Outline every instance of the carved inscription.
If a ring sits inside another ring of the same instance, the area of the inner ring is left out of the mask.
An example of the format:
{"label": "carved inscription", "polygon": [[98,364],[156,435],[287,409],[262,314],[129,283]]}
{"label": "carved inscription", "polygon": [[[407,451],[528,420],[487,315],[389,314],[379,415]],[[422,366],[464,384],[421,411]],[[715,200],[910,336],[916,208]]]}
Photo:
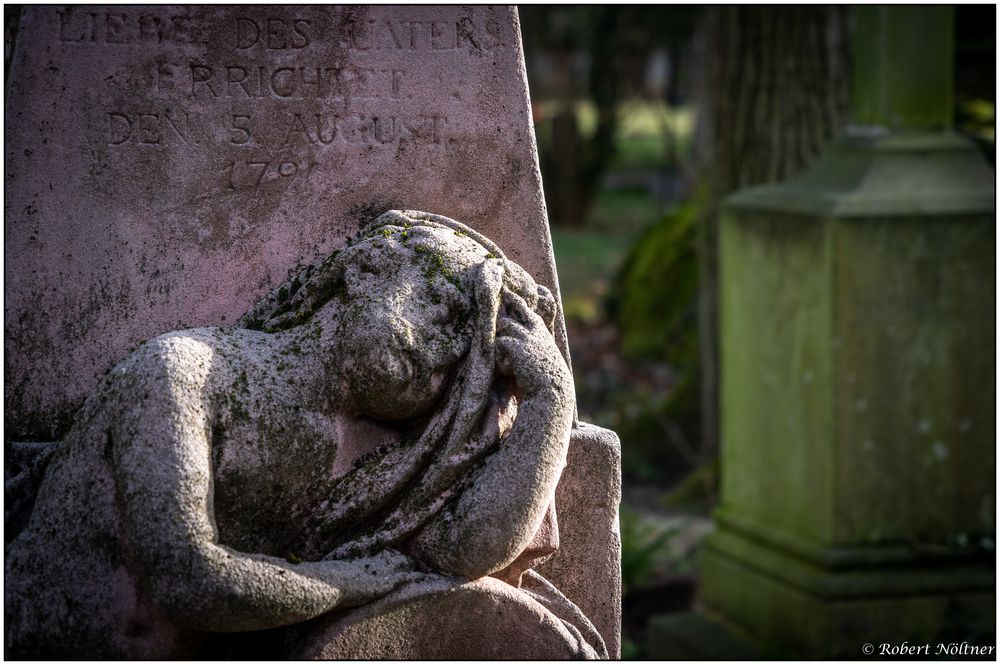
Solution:
{"label": "carved inscription", "polygon": [[[362,20],[347,18],[334,25],[332,37],[339,47],[363,52],[375,50],[438,51],[465,49],[488,51],[504,45],[500,24],[488,19],[479,25],[467,17],[451,21],[370,19]],[[183,14],[165,16],[147,12],[123,10],[92,10],[77,7],[58,11],[59,20],[57,41],[67,44],[89,44],[120,45],[143,44],[210,44],[209,28],[191,16]],[[228,46],[243,50],[258,47],[271,51],[300,50],[309,47],[319,30],[314,20],[303,17],[265,17],[235,16],[232,21]]]}
{"label": "carved inscription", "polygon": [[237,98],[312,99],[374,99],[399,98],[406,73],[400,69],[385,69],[351,66],[274,66],[256,65],[246,62],[220,64],[163,62],[156,65],[154,89],[158,96],[178,94],[204,99]]}
{"label": "carved inscription", "polygon": [[297,144],[326,145],[339,141],[349,143],[386,144],[402,142],[438,144],[442,142],[447,121],[445,117],[436,115],[396,116],[365,116],[361,115],[345,116],[318,113],[314,114],[291,114],[287,134],[280,147],[293,146]]}
{"label": "carved inscription", "polygon": [[260,44],[269,50],[300,49],[307,47],[310,42],[309,32],[311,25],[311,21],[300,18],[289,20],[278,18],[271,18],[261,21],[245,17],[236,17],[235,43],[236,49],[247,49]]}
{"label": "carved inscription", "polygon": [[[165,50],[122,78],[130,87],[115,105],[103,112],[103,142],[115,155],[135,151],[212,149],[223,159],[219,187],[242,191],[294,178],[308,178],[322,151],[376,151],[397,156],[415,148],[460,145],[462,137],[450,135],[445,103],[438,110],[415,107],[411,101],[418,90],[443,83],[433,67],[449,52],[483,53],[505,45],[498,22],[459,17],[454,20],[373,19],[356,10],[277,15],[230,14],[219,24],[197,16],[197,10],[175,15],[126,8],[109,10],[70,8],[58,12],[57,40],[80,47],[201,44],[195,51]],[[441,94],[441,100],[451,100],[452,94]],[[425,53],[411,62],[410,54]]]}
{"label": "carved inscription", "polygon": [[312,169],[316,166],[315,162],[310,160],[296,161],[287,160],[269,161],[238,160],[230,163],[227,169],[228,175],[226,186],[230,190],[253,189],[274,181],[299,176],[307,178]]}
{"label": "carved inscription", "polygon": [[[282,113],[276,118],[264,118],[258,113],[247,109],[247,113],[230,113],[226,119],[229,145],[280,148],[310,145],[321,146],[344,144],[384,145],[405,142],[413,144],[440,144],[446,140],[447,117],[440,115],[369,115],[358,113],[341,114],[328,112]],[[149,146],[168,145],[199,145],[220,134],[212,124],[216,119],[184,111],[162,109],[139,112],[112,111],[107,113],[105,141],[108,146],[139,145]],[[257,130],[265,124],[271,128],[278,127],[282,130],[265,135]]]}
{"label": "carved inscription", "polygon": [[183,15],[165,16],[149,13],[141,13],[122,11],[89,11],[84,8],[59,10],[58,41],[63,43],[87,45],[92,44],[182,44],[208,43],[207,26],[200,25],[190,17]]}
{"label": "carved inscription", "polygon": [[450,50],[468,48],[488,51],[503,45],[499,23],[487,20],[479,27],[467,17],[454,21],[396,21],[388,20],[346,21],[341,24],[339,32],[340,45],[359,51],[380,50]]}
{"label": "carved inscription", "polygon": [[186,112],[172,112],[163,111],[132,113],[113,111],[107,114],[107,126],[106,143],[111,146],[118,146],[131,142],[144,145],[158,145],[169,142],[189,144],[191,134],[191,116]]}

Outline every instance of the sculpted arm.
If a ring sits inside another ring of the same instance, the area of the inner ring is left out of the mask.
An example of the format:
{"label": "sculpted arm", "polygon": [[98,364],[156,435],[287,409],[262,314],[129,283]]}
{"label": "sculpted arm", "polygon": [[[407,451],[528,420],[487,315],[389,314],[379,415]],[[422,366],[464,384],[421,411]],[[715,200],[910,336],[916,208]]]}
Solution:
{"label": "sculpted arm", "polygon": [[[210,421],[196,387],[169,381],[169,371],[163,370],[141,379],[139,403],[110,430],[118,502],[122,513],[124,537],[137,577],[153,601],[178,623],[203,631],[242,631],[280,626],[314,617],[340,605],[357,604],[384,594],[413,575],[404,556],[393,553],[352,561],[305,562],[295,565],[277,557],[239,552],[218,543],[213,517],[210,445]],[[184,372],[177,372],[185,381],[196,382]]]}
{"label": "sculpted arm", "polygon": [[489,457],[471,485],[446,513],[428,525],[415,541],[415,553],[443,571],[473,579],[501,570],[514,560],[534,536],[544,517],[565,463],[574,408],[572,377],[543,321],[517,296],[507,291],[506,297],[511,316],[504,318],[498,328],[498,356],[508,363],[521,392],[516,420],[498,451]]}

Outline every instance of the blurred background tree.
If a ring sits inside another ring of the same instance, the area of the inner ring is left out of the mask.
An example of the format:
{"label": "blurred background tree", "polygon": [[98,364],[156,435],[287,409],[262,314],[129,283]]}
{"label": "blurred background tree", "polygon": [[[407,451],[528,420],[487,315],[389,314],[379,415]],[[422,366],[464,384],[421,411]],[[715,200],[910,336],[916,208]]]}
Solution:
{"label": "blurred background tree", "polygon": [[822,146],[841,128],[848,110],[849,58],[846,6],[722,6],[709,8],[703,16],[705,51],[703,61],[705,86],[700,120],[704,130],[698,152],[698,178],[707,191],[698,215],[699,310],[701,449],[706,458],[713,457],[718,447],[718,316],[717,214],[719,204],[729,194],[744,187],[778,182],[798,173],[816,158]]}
{"label": "blurred background tree", "polygon": [[958,131],[976,142],[991,165],[995,165],[995,86],[996,82],[995,5],[964,5],[956,7],[955,76],[955,126]]}
{"label": "blurred background tree", "polygon": [[[645,144],[620,145],[623,114],[644,116],[637,122],[657,125],[647,136],[660,130],[662,146],[654,146],[651,162],[661,162],[656,152],[662,151],[667,159],[677,160],[676,146],[669,129],[669,110],[680,102],[679,66],[697,9],[693,7],[568,7],[535,5],[520,8],[523,34],[532,84],[538,144],[550,218],[555,225],[582,228],[609,167],[644,161],[633,150],[650,150]],[[622,105],[642,100],[650,103],[623,109]],[[626,116],[626,123],[638,119]],[[626,135],[644,134],[641,130]]]}
{"label": "blurred background tree", "polygon": [[[624,476],[623,539],[630,583],[624,600],[626,656],[637,656],[645,615],[690,604],[697,575],[691,554],[709,528],[717,481],[718,412],[716,212],[723,197],[740,188],[782,180],[804,169],[848,119],[850,25],[847,8],[824,6],[532,6],[519,9],[545,193],[569,334],[581,418],[616,430],[622,439]],[[994,162],[995,54],[995,6],[959,6],[956,11],[956,129],[977,141],[990,161]]]}

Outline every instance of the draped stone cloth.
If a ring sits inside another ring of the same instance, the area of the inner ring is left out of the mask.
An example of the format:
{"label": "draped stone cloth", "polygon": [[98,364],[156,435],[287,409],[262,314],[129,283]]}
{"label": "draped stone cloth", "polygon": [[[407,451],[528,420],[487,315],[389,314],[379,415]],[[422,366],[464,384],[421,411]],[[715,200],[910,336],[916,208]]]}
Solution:
{"label": "draped stone cloth", "polygon": [[[393,550],[409,553],[424,565],[425,576],[357,609],[339,610],[289,631],[301,640],[289,648],[294,653],[348,658],[352,647],[331,626],[366,626],[363,634],[377,635],[373,621],[392,633],[391,644],[411,646],[382,650],[383,657],[449,657],[450,652],[429,650],[435,624],[442,639],[460,639],[463,617],[446,613],[471,611],[491,625],[504,625],[510,640],[496,639],[484,653],[504,658],[503,647],[537,645],[537,656],[608,658],[603,640],[581,611],[532,569],[558,548],[558,528],[552,500],[533,540],[502,570],[491,570],[492,578],[469,581],[443,575],[421,545],[429,527],[450,519],[448,510],[483,478],[483,469],[510,441],[507,435],[518,416],[518,392],[511,378],[497,373],[497,335],[505,290],[516,294],[551,327],[555,312],[553,297],[482,235],[452,219],[415,211],[392,211],[381,216],[342,251],[304,269],[256,305],[231,329],[200,329],[165,335],[119,365],[112,376],[125,376],[136,385],[149,385],[141,364],[157,348],[227,349],[234,344],[265,344],[267,336],[249,332],[278,333],[312,325],[310,317],[354,286],[365,260],[388,276],[416,287],[445,279],[462,302],[462,317],[443,316],[431,334],[409,325],[399,311],[420,318],[410,296],[391,304],[393,317],[379,302],[346,298],[340,305],[346,316],[375,316],[344,321],[337,334],[350,340],[359,357],[345,360],[357,363],[383,351],[364,334],[377,334],[389,318],[395,320],[408,345],[392,352],[407,355],[411,374],[438,356],[458,359],[445,378],[444,391],[431,410],[408,418],[398,441],[369,450],[334,475],[304,466],[305,484],[297,487],[309,501],[285,501],[273,524],[248,524],[238,494],[235,514],[224,505],[225,459],[211,463],[217,489],[206,505],[220,546],[198,549],[212,557],[210,567],[228,567],[233,561],[257,571],[259,556],[282,557],[291,551],[306,562],[355,560]],[[110,552],[127,551],[129,539],[112,486],[133,481],[119,465],[120,455],[102,456],[103,445],[85,437],[106,435],[106,446],[130,445],[126,439],[112,441],[118,411],[104,409],[105,399],[141,412],[150,396],[110,380],[83,410],[76,442],[27,446],[17,474],[5,487],[9,503],[16,488],[16,512],[6,515],[9,541],[29,519],[39,482],[53,492],[42,513],[66,532],[78,528],[81,505],[59,513],[54,503],[74,501],[73,493],[111,487],[111,494],[96,495],[82,540],[100,538]],[[39,523],[29,537],[16,544],[20,569],[61,584],[46,590],[53,596],[76,593],[79,574],[99,568],[109,579],[120,572],[95,549],[82,558],[65,537],[49,543],[47,534],[59,531]],[[161,657],[176,651],[188,638],[167,628],[137,652],[128,640],[107,647],[109,656]],[[18,615],[23,636],[37,629],[36,613],[24,584],[14,603],[8,595],[8,618]],[[149,532],[171,547],[187,547],[186,536],[165,524]],[[106,587],[95,572],[85,599],[99,607]],[[386,623],[403,606],[431,621]],[[295,568],[282,569],[283,562],[269,561],[269,574],[292,576]],[[59,562],[43,558],[49,551],[31,553],[36,541],[42,549],[60,548]],[[131,577],[120,578],[126,605],[133,602]],[[220,632],[245,629],[216,614]],[[102,641],[89,624],[80,628],[80,639]],[[402,374],[413,380],[397,387],[404,393],[410,383],[424,386],[427,376]],[[47,639],[37,638],[26,653],[46,652]],[[77,638],[70,638],[51,653],[71,653]],[[157,457],[131,468],[140,470],[162,463]],[[143,487],[169,497],[174,487]],[[90,623],[94,626],[114,625],[112,615]],[[149,620],[165,626],[169,618],[155,613]],[[68,607],[50,615],[62,619],[73,615]],[[92,487],[82,473],[103,479]],[[191,496],[191,506],[205,506],[201,498]],[[149,514],[150,525],[167,516]],[[63,474],[47,477],[49,467]],[[261,550],[245,547],[259,541]],[[190,601],[201,602],[193,589]]]}
{"label": "draped stone cloth", "polygon": [[290,629],[286,642],[293,645],[289,654],[292,658],[383,660],[457,660],[508,659],[522,660],[609,659],[603,640],[580,610],[535,571],[528,570],[520,590],[490,576],[470,582],[443,577],[432,578],[406,586],[379,600],[355,610],[335,613]]}
{"label": "draped stone cloth", "polygon": [[[497,322],[500,314],[502,287],[512,290],[547,319],[551,330],[555,306],[547,289],[539,288],[521,267],[507,259],[497,245],[469,227],[446,217],[415,211],[393,211],[383,215],[359,237],[359,241],[378,236],[387,227],[446,229],[475,241],[487,251],[489,259],[471,267],[464,275],[475,300],[470,348],[441,404],[417,436],[358,464],[339,481],[325,510],[310,517],[311,542],[334,544],[326,559],[342,559],[371,553],[387,547],[400,547],[473,482],[482,460],[497,449],[502,433],[496,423],[510,423],[516,416],[516,402],[495,375]],[[582,612],[552,585],[530,567],[545,561],[558,548],[558,533],[553,502],[534,540],[514,563],[493,575],[520,589],[520,605],[544,608],[562,629],[547,636],[559,644],[551,657],[609,658],[602,638]],[[419,650],[425,638],[413,634],[416,644],[411,651],[385,652],[366,640],[364,650],[353,655],[347,646],[317,642],[314,655],[326,657],[364,657],[405,658],[434,657],[431,652]],[[423,598],[460,585],[455,579],[443,578],[437,582],[422,582],[395,593],[363,611],[365,617],[378,615],[378,607]],[[271,319],[279,326],[286,325],[296,304],[281,306],[273,294],[240,321]],[[321,270],[304,270],[297,299],[304,302],[329,288],[323,277],[311,278]],[[490,594],[492,587],[478,586],[472,595]]]}
{"label": "draped stone cloth", "polygon": [[[302,518],[307,524],[303,539],[330,549],[323,552],[304,550],[305,558],[344,559],[395,546],[410,537],[440,511],[443,506],[473,480],[475,467],[498,446],[500,432],[493,424],[515,409],[509,396],[495,385],[495,339],[503,286],[519,294],[531,307],[552,310],[552,303],[540,303],[539,289],[523,269],[507,260],[497,245],[467,226],[449,218],[416,211],[391,211],[380,216],[353,244],[378,238],[385,242],[396,242],[401,228],[414,246],[420,242],[419,229],[445,229],[478,244],[490,258],[473,264],[458,277],[474,299],[469,348],[442,401],[418,434],[366,457],[339,478],[325,506],[309,508]],[[298,277],[301,284],[290,302],[283,301],[276,290],[236,323],[269,331],[293,326],[299,311],[319,308],[318,300],[328,295],[332,278],[327,268],[333,257],[303,270]],[[445,255],[445,263],[456,257]],[[389,227],[393,232],[380,234]]]}

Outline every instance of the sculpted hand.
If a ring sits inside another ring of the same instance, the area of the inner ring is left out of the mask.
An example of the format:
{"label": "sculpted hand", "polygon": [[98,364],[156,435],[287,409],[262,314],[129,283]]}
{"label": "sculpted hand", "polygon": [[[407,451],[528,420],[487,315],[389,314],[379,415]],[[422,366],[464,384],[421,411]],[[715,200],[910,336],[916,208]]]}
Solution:
{"label": "sculpted hand", "polygon": [[427,574],[420,571],[416,562],[411,558],[393,550],[385,550],[373,556],[355,559],[335,561],[325,560],[311,565],[326,567],[328,574],[335,578],[335,584],[343,594],[339,604],[347,606],[358,605],[384,596],[403,584],[423,579]]}
{"label": "sculpted hand", "polygon": [[561,394],[572,394],[572,377],[543,319],[529,307],[523,298],[505,288],[502,295],[505,312],[501,314],[497,329],[497,364],[502,372],[512,374],[518,384],[527,394],[536,395],[545,391],[554,390]]}
{"label": "sculpted hand", "polygon": [[507,568],[525,551],[538,531],[550,503],[566,460],[574,409],[572,376],[543,318],[515,293],[503,288],[495,341],[496,373],[513,377],[517,401],[516,414],[495,452],[488,456],[473,483],[459,497],[445,519],[434,519],[425,529],[416,543],[418,556],[435,564],[435,568],[448,574],[472,580]]}

